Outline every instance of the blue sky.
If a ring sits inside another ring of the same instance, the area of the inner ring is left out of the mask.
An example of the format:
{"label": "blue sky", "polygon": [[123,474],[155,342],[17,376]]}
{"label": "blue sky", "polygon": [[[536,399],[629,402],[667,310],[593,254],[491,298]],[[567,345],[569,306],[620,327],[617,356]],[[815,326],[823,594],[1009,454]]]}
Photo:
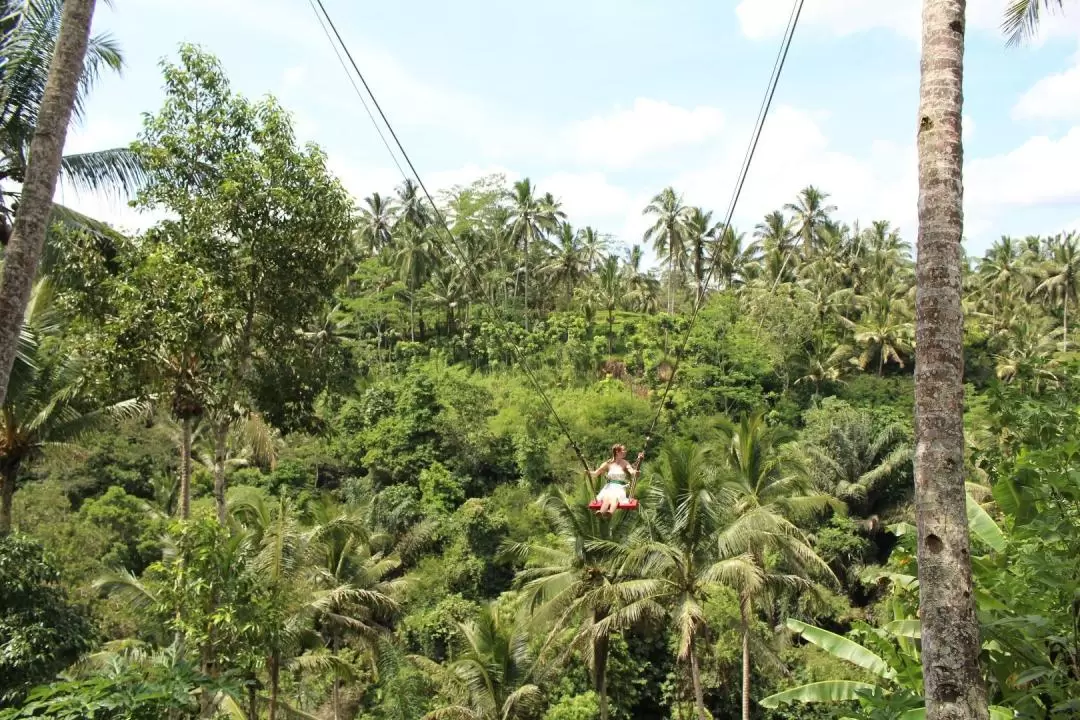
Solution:
{"label": "blue sky", "polygon": [[[646,222],[640,211],[654,193],[671,184],[691,202],[724,214],[791,5],[791,0],[550,0],[540,3],[476,0],[375,3],[323,0],[429,187],[448,187],[493,172],[526,177],[561,199],[575,225],[591,224],[623,243],[639,242]],[[914,243],[917,193],[914,143],[918,88],[919,0],[808,0],[735,221],[745,231],[810,182],[829,192],[844,221],[888,219]],[[184,42],[195,42],[220,57],[236,89],[252,97],[274,93],[295,115],[298,135],[325,147],[334,169],[357,197],[392,189],[401,180],[305,0],[123,0],[111,8],[100,2],[94,28],[118,38],[128,65],[122,77],[105,78],[90,99],[86,123],[68,135],[69,153],[127,144],[140,130],[142,113],[156,110],[162,98],[159,62]],[[1080,2],[1067,19],[1051,18],[1040,40],[1028,48],[1007,49],[997,28],[1006,0],[969,0],[965,120],[967,249],[979,254],[1001,234],[1052,233],[1080,227]],[[131,230],[153,222],[106,198],[76,195],[61,187],[62,201]]]}

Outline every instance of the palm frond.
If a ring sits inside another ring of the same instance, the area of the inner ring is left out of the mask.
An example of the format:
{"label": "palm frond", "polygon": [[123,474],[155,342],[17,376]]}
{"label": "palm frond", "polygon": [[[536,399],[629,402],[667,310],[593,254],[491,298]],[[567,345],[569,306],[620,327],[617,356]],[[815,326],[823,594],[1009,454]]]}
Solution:
{"label": "palm frond", "polygon": [[1037,33],[1043,10],[1051,12],[1056,8],[1064,9],[1064,0],[1013,0],[1006,10],[1004,19],[1001,26],[1002,30],[1007,36],[1007,46],[1016,46],[1033,38]]}
{"label": "palm frond", "polygon": [[140,155],[127,148],[114,148],[98,151],[66,155],[61,159],[61,176],[78,192],[114,192],[119,196],[131,197],[144,186],[147,178],[143,161]]}

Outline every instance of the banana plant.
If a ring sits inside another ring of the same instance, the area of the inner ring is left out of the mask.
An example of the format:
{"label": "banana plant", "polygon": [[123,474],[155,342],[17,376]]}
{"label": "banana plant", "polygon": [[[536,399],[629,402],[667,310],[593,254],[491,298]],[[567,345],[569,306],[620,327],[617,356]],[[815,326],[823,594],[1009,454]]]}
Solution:
{"label": "banana plant", "polygon": [[[865,639],[864,644],[792,618],[787,619],[787,627],[808,642],[861,669],[873,677],[873,681],[847,680],[829,680],[801,685],[766,697],[759,704],[772,709],[788,702],[841,702],[858,700],[874,709],[874,716],[900,720],[922,720],[926,717],[923,702],[922,672],[917,641],[920,637],[920,621],[906,615],[903,602],[893,604],[895,619],[878,628],[858,625],[851,634]],[[996,554],[1004,552],[1007,541],[1001,529],[976,498],[989,495],[989,489],[969,483],[967,495],[967,513],[971,535]],[[864,581],[888,580],[897,592],[918,590],[918,578],[913,575],[875,569]],[[916,528],[908,523],[898,523],[889,528],[897,536],[913,534]],[[1002,720],[1013,717],[1013,711],[1000,707],[991,707],[991,720]]]}
{"label": "banana plant", "polygon": [[[913,641],[920,636],[920,622],[916,619],[893,620],[880,628],[858,627],[854,633],[865,637],[865,644],[789,617],[787,627],[808,642],[865,671],[874,680],[828,680],[805,684],[776,693],[761,700],[760,705],[767,708],[775,708],[785,703],[806,703],[860,701],[874,709],[888,712],[874,714],[897,720],[924,720],[926,716],[922,695],[922,674],[918,651]],[[1007,720],[1013,717],[1013,710],[993,705],[990,709],[990,720]],[[847,716],[844,720],[855,720]]]}

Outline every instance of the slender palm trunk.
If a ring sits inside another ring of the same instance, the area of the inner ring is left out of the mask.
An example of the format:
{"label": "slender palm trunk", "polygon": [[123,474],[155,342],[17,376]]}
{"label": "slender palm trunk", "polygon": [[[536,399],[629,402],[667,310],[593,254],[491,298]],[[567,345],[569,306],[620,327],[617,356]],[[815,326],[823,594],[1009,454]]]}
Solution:
{"label": "slender palm trunk", "polygon": [[980,640],[974,605],[964,481],[962,310],[961,301],[961,241],[963,233],[962,145],[963,65],[966,0],[923,0],[922,51],[918,143],[919,189],[919,226],[916,267],[915,460],[915,492],[917,511],[922,659],[928,720],[986,720],[988,716],[986,693],[979,667]]}
{"label": "slender palm trunk", "polygon": [[279,690],[280,665],[278,653],[275,650],[268,659],[268,666],[270,685],[270,693],[268,707],[268,720],[276,720]]}
{"label": "slender palm trunk", "polygon": [[695,701],[696,714],[699,720],[706,720],[708,718],[705,707],[703,690],[699,666],[696,654],[695,639],[691,637],[689,645],[689,662],[691,678]]}
{"label": "slender palm trunk", "polygon": [[669,244],[669,289],[668,312],[669,314],[673,314],[675,280],[674,271],[674,247]]}
{"label": "slender palm trunk", "polygon": [[66,136],[82,74],[96,0],[68,0],[64,3],[59,31],[30,149],[19,206],[10,238],[4,253],[4,264],[0,281],[0,407],[3,403],[16,353],[20,331],[43,249]]}
{"label": "slender palm trunk", "polygon": [[[607,694],[607,679],[606,668],[609,651],[609,636],[605,633],[596,639],[593,649],[594,683],[599,700],[600,720],[609,720],[609,706]],[[603,612],[595,611],[593,617],[594,624],[599,622],[605,618],[607,614]]]}
{"label": "slender palm trunk", "polygon": [[228,421],[221,421],[214,427],[214,452],[213,463],[214,485],[213,491],[219,524],[223,526],[227,523],[226,484],[225,466],[227,451],[227,442],[229,426]]}
{"label": "slender palm trunk", "polygon": [[614,319],[613,314],[613,308],[609,307],[608,310],[608,318],[607,316],[608,326],[607,336],[608,342],[608,352],[613,353],[613,341],[614,337],[613,328]]}
{"label": "slender palm trunk", "polygon": [[1063,329],[1062,352],[1067,352],[1068,336],[1068,310],[1069,298],[1067,290],[1065,293],[1063,308]]}
{"label": "slender palm trunk", "polygon": [[0,520],[0,536],[10,533],[12,526],[12,510],[13,496],[20,463],[18,461],[6,463],[0,472]]}
{"label": "slender palm trunk", "polygon": [[745,595],[741,598],[740,606],[742,641],[742,720],[750,720],[751,678],[750,633],[751,599]]}
{"label": "slender palm trunk", "polygon": [[[333,720],[340,720],[340,678],[335,671],[332,689],[332,702]],[[334,629],[331,640],[331,648],[333,656],[336,658],[339,650],[339,638],[337,629]]]}
{"label": "slender palm trunk", "polygon": [[525,330],[528,331],[529,327],[529,252],[530,245],[529,244],[528,232],[526,232],[524,239],[524,267],[523,282],[524,304],[524,315]]}
{"label": "slender palm trunk", "polygon": [[192,442],[194,419],[190,417],[185,417],[182,422],[181,455],[179,512],[181,519],[187,519],[190,515],[192,465]]}

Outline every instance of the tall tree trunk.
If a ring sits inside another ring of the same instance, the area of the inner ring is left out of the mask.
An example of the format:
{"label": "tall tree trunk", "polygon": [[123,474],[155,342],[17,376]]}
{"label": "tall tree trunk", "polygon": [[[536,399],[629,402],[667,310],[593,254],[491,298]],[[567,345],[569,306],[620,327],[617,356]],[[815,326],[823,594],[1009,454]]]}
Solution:
{"label": "tall tree trunk", "polygon": [[1063,329],[1062,352],[1067,352],[1068,336],[1068,305],[1069,299],[1068,290],[1066,290],[1063,307]]}
{"label": "tall tree trunk", "polygon": [[[335,671],[332,689],[332,698],[333,720],[340,720],[340,678]],[[332,654],[336,659],[339,649],[339,637],[336,627],[333,631],[331,642]]]}
{"label": "tall tree trunk", "polygon": [[702,683],[696,652],[695,642],[693,637],[691,637],[689,648],[689,660],[691,679],[694,695],[697,720],[707,720]]}
{"label": "tall tree trunk", "polygon": [[524,240],[524,314],[525,330],[529,331],[529,244],[528,233],[526,233]]}
{"label": "tall tree trunk", "polygon": [[214,485],[213,491],[219,524],[225,526],[227,522],[226,487],[225,467],[229,424],[227,420],[223,420],[216,423],[214,427],[213,448],[214,455],[213,460]]}
{"label": "tall tree trunk", "polygon": [[258,714],[257,690],[254,677],[248,687],[248,702],[249,708],[248,710],[249,720],[259,720]]}
{"label": "tall tree trunk", "polygon": [[279,689],[280,663],[278,654],[275,650],[268,659],[268,666],[270,686],[270,693],[268,707],[268,720],[276,720]]}
{"label": "tall tree trunk", "polygon": [[742,720],[750,720],[751,690],[750,633],[751,602],[749,597],[745,595],[740,600],[740,606],[742,641]]}
{"label": "tall tree trunk", "polygon": [[0,474],[0,521],[0,536],[10,533],[12,526],[12,510],[13,496],[20,463],[13,462],[4,466]]}
{"label": "tall tree trunk", "polygon": [[181,519],[187,519],[190,515],[192,465],[192,442],[194,419],[190,417],[185,417],[182,422],[181,455],[179,513]]}
{"label": "tall tree trunk", "polygon": [[962,312],[961,301],[961,242],[963,231],[962,146],[963,62],[966,0],[923,0],[922,51],[918,142],[919,162],[919,226],[916,273],[915,456],[915,494],[917,507],[920,608],[927,720],[984,720],[988,717],[987,700],[979,668],[980,636],[974,608],[964,481]]}
{"label": "tall tree trunk", "polygon": [[2,277],[0,281],[0,407],[3,403],[16,353],[21,328],[43,248],[67,132],[82,74],[96,0],[65,0],[58,36],[31,144],[19,205],[11,237],[6,247]]}
{"label": "tall tree trunk", "polygon": [[[594,682],[595,688],[598,695],[600,715],[600,720],[608,720],[609,714],[607,691],[607,665],[609,650],[609,635],[605,633],[596,639],[593,648],[593,660]],[[606,617],[607,613],[596,611],[593,616],[594,623],[598,623]]]}

